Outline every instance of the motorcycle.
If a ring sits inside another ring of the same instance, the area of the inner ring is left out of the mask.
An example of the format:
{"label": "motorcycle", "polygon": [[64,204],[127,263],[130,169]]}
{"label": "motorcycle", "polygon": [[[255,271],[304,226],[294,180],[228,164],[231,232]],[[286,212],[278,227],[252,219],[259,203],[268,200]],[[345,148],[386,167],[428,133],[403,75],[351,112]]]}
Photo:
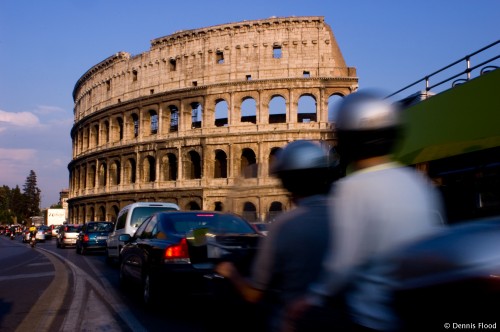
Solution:
{"label": "motorcycle", "polygon": [[10,237],[11,240],[14,240],[15,239],[15,235],[14,232],[11,232]]}
{"label": "motorcycle", "polygon": [[29,241],[31,248],[34,248],[36,244],[36,236],[34,235],[30,235],[30,239]]}

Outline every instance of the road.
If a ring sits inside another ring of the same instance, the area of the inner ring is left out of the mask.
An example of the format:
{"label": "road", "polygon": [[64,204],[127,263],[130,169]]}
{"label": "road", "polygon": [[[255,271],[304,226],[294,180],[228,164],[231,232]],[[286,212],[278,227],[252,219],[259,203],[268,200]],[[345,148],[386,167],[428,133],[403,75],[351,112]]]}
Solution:
{"label": "road", "polygon": [[106,264],[104,254],[77,255],[74,248],[56,249],[55,239],[38,244],[34,249],[22,242],[19,236],[15,241],[1,235],[0,243],[0,331],[152,331],[196,332],[214,330],[213,318],[219,319],[219,323],[226,320],[217,316],[216,304],[209,302],[205,299],[195,298],[187,296],[182,299],[167,299],[172,305],[149,309],[141,303],[140,295],[135,292],[120,289],[118,281],[118,267]]}

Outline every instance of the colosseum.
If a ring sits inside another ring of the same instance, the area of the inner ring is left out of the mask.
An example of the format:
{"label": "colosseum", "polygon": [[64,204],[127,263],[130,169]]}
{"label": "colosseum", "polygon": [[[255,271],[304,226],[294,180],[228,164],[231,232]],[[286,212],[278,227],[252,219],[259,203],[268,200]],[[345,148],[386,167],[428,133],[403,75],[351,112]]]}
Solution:
{"label": "colosseum", "polygon": [[74,124],[71,131],[72,145],[72,159],[68,166],[70,177],[69,222],[80,223],[91,220],[114,220],[122,206],[138,201],[161,201],[177,203],[182,210],[218,210],[235,212],[253,221],[269,221],[274,215],[290,208],[293,204],[277,179],[269,174],[269,166],[275,153],[289,142],[299,139],[319,140],[329,147],[335,146],[334,124],[329,117],[329,106],[336,97],[340,98],[356,90],[359,84],[355,68],[347,66],[331,29],[322,16],[275,18],[238,22],[178,32],[152,40],[149,51],[136,55],[125,52],[116,53],[89,69],[76,83],[73,91],[74,107]]}

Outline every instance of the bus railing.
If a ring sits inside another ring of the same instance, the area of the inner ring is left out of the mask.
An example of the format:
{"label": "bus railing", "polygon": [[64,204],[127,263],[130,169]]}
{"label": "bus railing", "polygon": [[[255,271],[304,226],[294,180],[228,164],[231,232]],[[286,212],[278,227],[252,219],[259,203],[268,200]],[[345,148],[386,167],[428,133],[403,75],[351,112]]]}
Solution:
{"label": "bus railing", "polygon": [[[451,87],[468,81],[472,78],[471,73],[475,70],[481,68],[480,74],[483,74],[489,71],[499,68],[499,66],[492,63],[500,58],[499,54],[493,56],[471,67],[471,60],[474,56],[478,56],[489,50],[491,50],[500,43],[500,39],[450,64],[418,80],[387,96],[386,98],[391,98],[421,83],[425,83],[425,93],[431,92],[432,89],[442,86],[444,84],[453,80]],[[453,75],[440,80],[436,83],[431,85],[431,78],[437,79],[437,75],[442,73],[455,66],[465,61],[466,68]],[[464,74],[465,78],[456,79]]]}

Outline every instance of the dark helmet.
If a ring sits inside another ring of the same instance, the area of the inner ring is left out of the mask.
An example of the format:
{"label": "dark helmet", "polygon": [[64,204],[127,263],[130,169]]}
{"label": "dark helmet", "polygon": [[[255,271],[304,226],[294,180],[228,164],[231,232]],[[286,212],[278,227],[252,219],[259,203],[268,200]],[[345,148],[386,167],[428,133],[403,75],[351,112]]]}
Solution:
{"label": "dark helmet", "polygon": [[270,169],[271,173],[281,179],[283,185],[288,191],[297,196],[310,196],[316,194],[320,194],[327,193],[330,189],[332,182],[338,178],[338,172],[339,160],[336,153],[330,153],[317,142],[305,140],[299,140],[290,143],[276,153],[275,159]]}
{"label": "dark helmet", "polygon": [[402,124],[400,110],[398,106],[386,100],[379,94],[372,92],[359,91],[345,97],[339,106],[336,124],[336,128],[338,143],[337,147],[340,155],[344,161],[358,160],[376,156],[386,155],[391,153],[399,135]]}

